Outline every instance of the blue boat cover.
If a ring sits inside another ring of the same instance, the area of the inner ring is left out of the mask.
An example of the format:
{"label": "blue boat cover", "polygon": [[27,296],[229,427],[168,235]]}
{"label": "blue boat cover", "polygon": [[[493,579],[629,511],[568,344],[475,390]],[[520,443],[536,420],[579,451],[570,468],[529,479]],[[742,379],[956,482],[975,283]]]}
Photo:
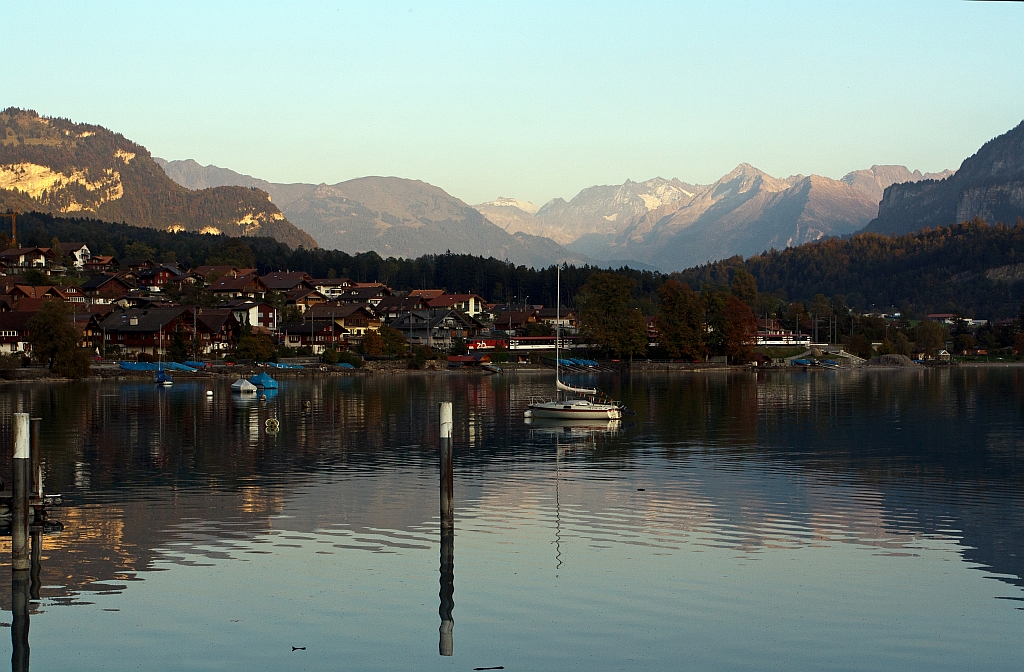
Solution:
{"label": "blue boat cover", "polygon": [[249,382],[261,388],[272,389],[276,389],[279,383],[265,372],[261,372],[260,374],[252,376],[249,380]]}
{"label": "blue boat cover", "polygon": [[122,361],[118,363],[122,369],[134,371],[149,371],[172,370],[191,372],[195,372],[197,369],[175,362],[155,363]]}

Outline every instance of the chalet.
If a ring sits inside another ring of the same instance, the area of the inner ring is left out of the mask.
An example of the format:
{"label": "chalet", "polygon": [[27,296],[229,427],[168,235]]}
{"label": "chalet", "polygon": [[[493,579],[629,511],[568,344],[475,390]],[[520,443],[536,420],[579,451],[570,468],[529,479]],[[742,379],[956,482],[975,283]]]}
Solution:
{"label": "chalet", "polygon": [[54,255],[51,248],[29,247],[12,249],[0,252],[0,266],[7,272],[12,271],[16,272],[31,269],[47,269]]}
{"label": "chalet", "polygon": [[410,291],[407,296],[411,298],[420,298],[429,301],[447,293],[442,289],[419,289]]}
{"label": "chalet", "polygon": [[180,288],[182,283],[194,278],[174,264],[163,264],[138,271],[135,275],[140,285],[145,287],[151,291],[161,291],[166,288]]}
{"label": "chalet", "polygon": [[756,345],[767,347],[785,347],[790,346],[809,347],[811,343],[810,335],[792,332],[783,328],[777,320],[771,319],[758,318],[756,321],[758,330]]}
{"label": "chalet", "polygon": [[16,307],[25,299],[36,299],[41,300],[46,299],[59,300],[63,301],[65,297],[57,287],[48,285],[42,286],[20,285],[16,285],[9,290],[8,294]]}
{"label": "chalet", "polygon": [[191,313],[181,306],[172,308],[138,309],[112,312],[97,325],[96,329],[100,332],[105,352],[119,350],[125,353],[159,355],[166,354],[175,330],[179,328],[189,332],[190,339],[193,322]]}
{"label": "chalet", "polygon": [[6,354],[30,352],[29,334],[28,323],[34,317],[36,313],[20,312],[2,312],[0,316],[0,353]]}
{"label": "chalet", "polygon": [[482,324],[473,318],[455,310],[449,309],[434,309],[426,311],[413,311],[400,316],[389,325],[401,332],[408,342],[413,345],[421,345],[429,347],[449,348],[456,337],[466,339],[478,335],[482,329]]}
{"label": "chalet", "polygon": [[308,274],[304,272],[281,272],[279,271],[260,276],[260,279],[269,290],[275,292],[285,292],[300,288],[313,289],[314,287],[312,280]]}
{"label": "chalet", "polygon": [[282,346],[290,348],[311,347],[311,351],[316,355],[322,354],[328,348],[336,349],[345,344],[349,335],[346,329],[329,320],[320,321],[316,320],[293,322],[282,326],[279,332],[279,342]]}
{"label": "chalet", "polygon": [[254,272],[250,274],[234,277],[224,277],[210,284],[207,289],[214,297],[222,299],[248,298],[262,300],[269,289]]}
{"label": "chalet", "polygon": [[74,304],[87,304],[89,302],[83,292],[79,287],[72,285],[66,285],[55,288],[61,296],[64,302]]}
{"label": "chalet", "polygon": [[373,306],[374,311],[382,318],[385,323],[389,323],[401,315],[414,310],[422,311],[429,310],[428,300],[422,297],[414,297],[410,295],[408,296],[397,296],[383,297],[380,302]]}
{"label": "chalet", "polygon": [[104,273],[115,272],[119,267],[118,261],[114,256],[106,255],[96,255],[87,259],[84,264],[84,270],[88,273]]}
{"label": "chalet", "polygon": [[375,306],[379,303],[386,297],[392,295],[390,289],[382,285],[378,285],[367,287],[352,287],[344,289],[336,296],[336,300],[340,303],[353,304],[367,304]]}
{"label": "chalet", "polygon": [[220,353],[233,349],[241,329],[240,324],[232,310],[227,308],[216,308],[214,309],[200,309],[192,315],[199,342],[199,346],[202,353],[207,355]]}
{"label": "chalet", "polygon": [[336,324],[344,329],[347,335],[346,340],[353,341],[360,341],[368,331],[379,331],[382,325],[382,319],[366,304],[351,304],[339,305],[323,304],[312,307],[306,314],[313,320],[325,320]]}
{"label": "chalet", "polygon": [[356,283],[350,279],[346,278],[321,278],[311,280],[311,287],[319,292],[330,300],[338,299],[336,298],[347,289],[355,287]]}
{"label": "chalet", "polygon": [[92,255],[88,247],[85,243],[60,243],[59,248],[62,257],[68,260],[72,266],[78,270],[83,270],[87,262]]}
{"label": "chalet", "polygon": [[202,265],[194,268],[192,272],[205,281],[209,283],[224,277],[236,278],[241,274],[238,268],[230,265]]}
{"label": "chalet", "polygon": [[516,335],[517,332],[526,328],[528,324],[537,324],[537,312],[532,310],[527,311],[511,310],[507,310],[495,318],[494,323],[494,330],[504,332],[510,335]]}
{"label": "chalet", "polygon": [[285,293],[285,298],[286,306],[294,306],[300,313],[304,313],[308,309],[313,306],[328,302],[325,296],[314,289],[299,288]]}
{"label": "chalet", "polygon": [[453,309],[458,310],[472,317],[475,317],[484,311],[484,302],[483,298],[475,294],[443,294],[428,300],[428,304],[431,309]]}
{"label": "chalet", "polygon": [[120,265],[122,269],[136,273],[146,269],[152,268],[155,264],[151,259],[132,258],[122,260]]}
{"label": "chalet", "polygon": [[563,306],[559,309],[553,308],[543,308],[537,311],[536,318],[539,323],[549,326],[553,329],[560,326],[564,332],[574,332],[577,327],[577,316],[575,310]]}
{"label": "chalet", "polygon": [[81,291],[92,303],[108,304],[123,298],[135,288],[124,279],[115,275],[97,275],[84,282],[81,286]]}
{"label": "chalet", "polygon": [[271,332],[276,331],[278,318],[277,309],[269,303],[245,299],[234,299],[219,304],[218,308],[230,310],[239,324],[263,328]]}

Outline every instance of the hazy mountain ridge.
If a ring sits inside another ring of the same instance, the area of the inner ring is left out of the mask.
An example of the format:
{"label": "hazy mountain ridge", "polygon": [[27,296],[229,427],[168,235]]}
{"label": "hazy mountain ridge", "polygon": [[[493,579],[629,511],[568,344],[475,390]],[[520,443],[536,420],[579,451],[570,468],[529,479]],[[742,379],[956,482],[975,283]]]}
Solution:
{"label": "hazy mountain ridge", "polygon": [[957,171],[943,179],[922,181],[909,184],[897,184],[886,189],[876,218],[866,227],[866,231],[881,233],[907,233],[927,227],[946,226],[978,217],[990,223],[1004,222],[1011,225],[1024,215],[1024,121],[1018,126],[986,143],[973,155],[965,159]]}
{"label": "hazy mountain ridge", "polygon": [[709,186],[662,179],[586,188],[570,201],[554,198],[532,215],[517,206],[515,199],[504,198],[475,206],[509,231],[526,231],[556,239],[571,250],[600,260],[627,259],[669,270],[741,254],[748,256],[774,247],[780,248],[858,231],[874,217],[885,188],[896,182],[945,177],[949,172],[926,174],[899,166],[878,165],[849,173],[839,181],[815,175],[776,178],[748,164],[742,164]]}
{"label": "hazy mountain ridge", "polygon": [[450,251],[509,260],[517,264],[540,267],[562,262],[587,263],[593,261],[566,250],[552,240],[516,230],[508,231],[496,225],[475,209],[437,187],[421,181],[394,177],[364,177],[333,184],[277,184],[214,166],[201,166],[194,161],[160,161],[167,174],[186,187],[199,188],[214,184],[239,184],[264,189],[294,223],[313,236],[322,246],[354,253],[374,250],[382,255],[411,258]]}
{"label": "hazy mountain ridge", "polygon": [[315,240],[290,223],[264,192],[237,186],[190,191],[173,182],[154,161],[146,148],[100,126],[75,123],[66,119],[40,117],[36,112],[10,108],[0,113],[0,208],[95,218],[172,231],[196,231],[234,236],[270,236],[291,246],[317,247]]}

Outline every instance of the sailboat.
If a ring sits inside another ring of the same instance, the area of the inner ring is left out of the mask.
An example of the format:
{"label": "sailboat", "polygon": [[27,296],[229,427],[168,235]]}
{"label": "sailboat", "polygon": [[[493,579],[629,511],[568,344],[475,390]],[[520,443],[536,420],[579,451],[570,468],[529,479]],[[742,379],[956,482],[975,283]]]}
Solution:
{"label": "sailboat", "polygon": [[566,420],[617,420],[623,416],[623,406],[617,402],[607,399],[598,389],[577,387],[563,383],[560,379],[560,351],[561,334],[560,311],[560,265],[557,280],[556,310],[555,367],[555,398],[550,400],[537,400],[531,403],[525,413],[527,419],[539,418]]}
{"label": "sailboat", "polygon": [[173,380],[169,374],[164,370],[162,360],[162,326],[159,332],[158,356],[159,362],[157,371],[154,377],[154,382],[161,387],[168,387],[173,385]]}

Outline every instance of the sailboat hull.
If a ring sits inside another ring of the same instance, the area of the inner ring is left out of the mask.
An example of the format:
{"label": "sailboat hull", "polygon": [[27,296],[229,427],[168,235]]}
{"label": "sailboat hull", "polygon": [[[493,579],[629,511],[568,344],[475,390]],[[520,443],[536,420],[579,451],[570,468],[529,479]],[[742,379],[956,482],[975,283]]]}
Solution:
{"label": "sailboat hull", "polygon": [[529,410],[532,418],[576,420],[607,420],[618,419],[623,416],[620,407],[609,404],[597,404],[582,400],[573,400],[571,401],[556,401],[531,404]]}

